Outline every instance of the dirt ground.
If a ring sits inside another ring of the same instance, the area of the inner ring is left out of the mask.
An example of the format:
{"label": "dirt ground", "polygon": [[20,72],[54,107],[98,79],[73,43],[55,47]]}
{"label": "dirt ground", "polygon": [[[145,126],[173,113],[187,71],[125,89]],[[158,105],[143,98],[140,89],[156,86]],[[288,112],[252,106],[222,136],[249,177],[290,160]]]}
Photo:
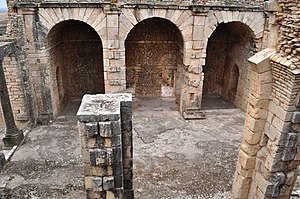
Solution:
{"label": "dirt ground", "polygon": [[[178,108],[172,100],[135,100],[134,102],[133,120],[134,150],[134,180],[135,198],[145,199],[168,198],[176,199],[211,198],[219,199],[224,198],[229,198],[233,175],[237,158],[238,148],[241,142],[244,119],[244,113],[238,109],[206,110],[206,120],[184,120],[177,110]],[[54,123],[47,126],[38,126],[29,132],[25,142],[16,152],[9,163],[5,167],[0,178],[0,185],[5,187],[5,198],[21,199],[60,199],[64,198],[77,199],[84,199],[83,175],[76,123],[76,116],[61,116]]]}

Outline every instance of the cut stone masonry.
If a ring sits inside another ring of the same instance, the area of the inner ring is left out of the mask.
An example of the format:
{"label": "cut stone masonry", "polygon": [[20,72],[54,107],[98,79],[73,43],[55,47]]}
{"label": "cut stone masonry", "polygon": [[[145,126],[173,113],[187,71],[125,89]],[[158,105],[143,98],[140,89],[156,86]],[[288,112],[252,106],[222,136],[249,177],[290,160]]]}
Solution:
{"label": "cut stone masonry", "polygon": [[[14,116],[18,126],[39,122],[47,123],[59,115],[68,101],[81,97],[85,94],[106,93],[106,95],[85,95],[82,105],[78,113],[80,138],[85,169],[86,194],[88,198],[106,197],[133,198],[132,169],[131,96],[126,94],[116,95],[108,93],[131,92],[137,96],[153,95],[157,97],[175,97],[182,116],[192,119],[203,118],[202,105],[206,94],[219,96],[247,112],[245,121],[244,136],[240,149],[232,190],[232,199],[288,198],[295,183],[297,174],[296,169],[300,163],[299,122],[300,103],[299,34],[299,2],[292,0],[221,1],[217,0],[201,1],[132,1],[128,0],[112,1],[83,1],[28,0],[9,1],[9,22],[7,30],[7,37],[16,39],[16,52],[5,57],[3,65]],[[79,78],[75,74],[79,74],[84,78]]]}
{"label": "cut stone masonry", "polygon": [[133,164],[132,159],[132,104],[131,94],[111,94],[99,95],[85,95],[82,100],[82,102],[77,114],[78,120],[78,128],[81,146],[82,155],[84,166],[86,198],[103,198],[133,198],[132,169]]}

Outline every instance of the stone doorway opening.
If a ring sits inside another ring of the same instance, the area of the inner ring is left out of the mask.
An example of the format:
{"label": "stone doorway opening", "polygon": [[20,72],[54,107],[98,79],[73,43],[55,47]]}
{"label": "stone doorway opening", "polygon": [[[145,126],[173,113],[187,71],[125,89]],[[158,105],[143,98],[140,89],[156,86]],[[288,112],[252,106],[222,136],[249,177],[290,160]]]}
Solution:
{"label": "stone doorway opening", "polygon": [[181,87],[183,83],[184,72],[183,61],[183,41],[181,33],[173,23],[165,19],[154,17],[139,22],[130,32],[127,37],[125,42],[126,56],[126,89],[132,92],[135,97],[148,99],[159,98],[162,102],[168,98],[179,104],[180,98]]}
{"label": "stone doorway opening", "polygon": [[87,24],[83,22],[75,20],[68,20],[59,23],[52,28],[47,38],[49,52],[51,61],[50,77],[51,75],[50,84],[53,113],[54,117],[58,115],[75,115],[84,94],[94,94],[105,93],[103,59],[103,51],[102,42],[99,36],[95,30]]}
{"label": "stone doorway opening", "polygon": [[208,41],[206,60],[206,64],[203,69],[204,75],[203,97],[202,104],[202,109],[215,109],[239,108],[245,111],[247,106],[250,86],[250,65],[247,60],[250,57],[254,54],[255,47],[253,31],[246,25],[240,22],[232,22],[228,23],[221,23],[212,34]]}

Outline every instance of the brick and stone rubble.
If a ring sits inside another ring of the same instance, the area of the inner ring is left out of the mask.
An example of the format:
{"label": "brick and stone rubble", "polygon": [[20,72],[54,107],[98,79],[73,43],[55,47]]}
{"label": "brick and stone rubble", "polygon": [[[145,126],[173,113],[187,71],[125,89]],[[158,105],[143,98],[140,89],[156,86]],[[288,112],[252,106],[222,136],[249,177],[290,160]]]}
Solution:
{"label": "brick and stone rubble", "polygon": [[300,35],[300,12],[299,14],[300,6],[300,2],[292,0],[278,0],[278,5],[280,9],[275,15],[279,25],[280,25],[279,32],[279,40],[278,44],[279,44],[278,50],[281,55],[291,61],[290,68],[293,69],[299,68],[300,62],[300,39],[299,41]]}

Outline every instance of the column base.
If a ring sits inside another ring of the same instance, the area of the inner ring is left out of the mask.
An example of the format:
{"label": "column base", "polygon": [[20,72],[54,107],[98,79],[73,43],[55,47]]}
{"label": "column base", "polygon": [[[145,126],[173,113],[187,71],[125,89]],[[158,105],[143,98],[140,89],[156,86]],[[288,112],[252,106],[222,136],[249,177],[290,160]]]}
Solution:
{"label": "column base", "polygon": [[12,147],[16,145],[19,145],[22,141],[24,139],[24,135],[22,130],[16,130],[18,131],[13,133],[15,134],[6,134],[4,138],[3,137],[4,146],[7,147]]}

